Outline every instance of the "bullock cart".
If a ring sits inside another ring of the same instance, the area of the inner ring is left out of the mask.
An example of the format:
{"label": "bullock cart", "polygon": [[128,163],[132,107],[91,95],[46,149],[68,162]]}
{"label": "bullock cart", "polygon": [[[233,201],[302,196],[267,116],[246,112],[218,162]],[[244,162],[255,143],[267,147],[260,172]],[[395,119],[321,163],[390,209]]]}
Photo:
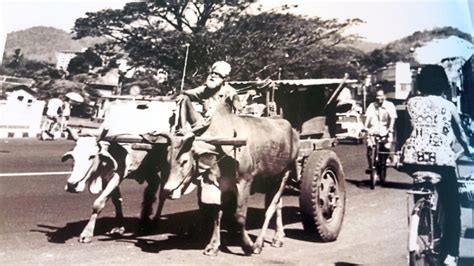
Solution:
{"label": "bullock cart", "polygon": [[280,80],[269,82],[263,82],[247,81],[235,81],[230,84],[239,89],[242,99],[251,105],[265,107],[262,116],[275,117],[283,117],[300,133],[299,150],[296,170],[288,181],[288,186],[299,192],[300,213],[305,232],[323,241],[336,241],[342,226],[345,211],[346,195],[344,171],[341,163],[336,153],[331,150],[336,144],[336,109],[337,99],[346,84],[356,83],[356,80],[349,80],[346,74],[343,79],[315,79],[293,80]]}
{"label": "bullock cart", "polygon": [[[248,92],[252,90],[253,104],[264,105],[262,116],[272,117],[276,116],[286,118],[300,134],[299,149],[296,169],[291,174],[287,185],[289,189],[299,192],[299,197],[301,217],[305,231],[310,235],[323,241],[336,241],[342,226],[345,211],[346,195],[344,171],[341,163],[336,153],[330,149],[338,142],[330,133],[333,120],[328,114],[334,113],[332,109],[336,98],[346,83],[352,83],[356,81],[344,79],[281,80],[272,82],[264,86],[260,83],[240,81],[230,82],[239,90],[244,101],[248,100]],[[144,150],[151,150],[154,145],[169,145],[167,138],[157,135],[144,134],[140,136],[134,135],[127,135],[106,137],[105,140],[131,144],[133,149]],[[204,141],[213,145],[234,147],[234,151],[246,144],[246,139],[232,138],[207,138],[197,137],[196,140]],[[179,139],[178,135],[172,137]]]}

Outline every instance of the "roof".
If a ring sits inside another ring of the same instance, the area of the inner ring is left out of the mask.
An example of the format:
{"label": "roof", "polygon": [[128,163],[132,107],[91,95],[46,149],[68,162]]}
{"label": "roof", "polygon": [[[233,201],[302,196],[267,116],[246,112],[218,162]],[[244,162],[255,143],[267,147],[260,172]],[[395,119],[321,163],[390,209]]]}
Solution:
{"label": "roof", "polygon": [[[325,78],[327,79],[305,79],[283,80],[274,80],[273,83],[274,81],[277,85],[300,86],[311,86],[328,85],[339,84],[344,80],[335,78],[331,79],[329,78]],[[250,85],[262,83],[262,81],[229,81],[228,83],[232,85]],[[358,81],[354,79],[347,79],[344,84],[350,84],[357,83]]]}
{"label": "roof", "polygon": [[176,101],[176,97],[172,96],[160,96],[154,97],[144,96],[140,95],[140,96],[120,95],[103,95],[105,96],[101,96],[101,98],[108,99],[126,100],[137,101],[152,101],[171,102],[175,102]]}
{"label": "roof", "polygon": [[88,84],[91,84],[95,85],[114,86],[118,86],[119,80],[119,76],[118,69],[113,69],[109,71],[104,75],[101,75],[93,81]]}
{"label": "roof", "polygon": [[36,92],[34,90],[27,86],[23,85],[18,85],[20,86],[16,86],[11,88],[8,88],[4,91],[11,92],[22,90],[32,95],[36,95]]}

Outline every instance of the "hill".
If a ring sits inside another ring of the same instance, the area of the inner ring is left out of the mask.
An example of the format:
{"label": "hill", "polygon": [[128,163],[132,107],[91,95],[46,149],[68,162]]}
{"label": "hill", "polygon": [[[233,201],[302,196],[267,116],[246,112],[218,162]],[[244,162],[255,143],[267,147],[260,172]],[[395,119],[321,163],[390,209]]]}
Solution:
{"label": "hill", "polygon": [[13,54],[14,50],[20,48],[22,53],[25,58],[34,60],[43,61],[50,63],[56,63],[56,54],[60,51],[80,51],[84,48],[86,48],[100,42],[100,39],[96,38],[86,38],[79,40],[73,40],[71,35],[65,31],[52,27],[37,26],[27,29],[8,33],[5,46],[5,53],[9,55]]}
{"label": "hill", "polygon": [[450,36],[456,36],[467,41],[472,42],[472,37],[470,34],[463,32],[456,28],[450,27],[443,27],[439,28],[435,28],[431,30],[418,31],[409,36],[403,38],[392,42],[387,44],[386,49],[403,50],[408,51],[410,47],[418,47],[432,40],[437,38],[442,39],[447,38]]}
{"label": "hill", "polygon": [[391,62],[404,61],[414,65],[418,64],[413,56],[411,52],[412,48],[420,47],[434,39],[442,39],[447,38],[450,36],[456,36],[462,39],[472,42],[472,37],[470,34],[463,32],[456,28],[450,27],[440,27],[429,30],[418,31],[408,36],[392,42],[380,48],[378,48],[368,53],[362,58],[361,63],[370,71],[380,68]]}

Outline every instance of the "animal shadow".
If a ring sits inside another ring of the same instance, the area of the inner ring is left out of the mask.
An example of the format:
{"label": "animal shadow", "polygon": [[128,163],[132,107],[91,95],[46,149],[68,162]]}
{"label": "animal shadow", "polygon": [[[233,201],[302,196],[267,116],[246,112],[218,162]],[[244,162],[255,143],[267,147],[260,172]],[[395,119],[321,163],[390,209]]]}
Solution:
{"label": "animal shadow", "polygon": [[[62,227],[61,226],[53,225],[38,224],[36,229],[32,229],[31,232],[36,232],[43,233],[46,235],[48,242],[52,243],[63,244],[69,240],[74,238],[78,238],[88,221],[89,220],[80,220],[82,221],[71,222]],[[97,219],[96,226],[94,232],[94,237],[99,236],[106,235],[117,223],[116,219],[112,217],[105,217]],[[126,228],[127,232],[129,228],[136,228],[138,223],[138,218],[124,218],[122,224]]]}
{"label": "animal shadow", "polygon": [[[145,224],[136,217],[126,217],[122,219],[121,225],[125,227],[125,234],[121,235],[112,235],[108,233],[112,229],[118,225],[117,220],[113,217],[102,217],[97,219],[93,241],[115,241],[128,242],[132,243],[143,251],[151,253],[157,253],[163,250],[182,249],[180,250],[197,249],[204,249],[211,237],[213,228],[213,216],[209,214],[206,209],[202,209],[169,214],[162,216],[161,219],[156,221],[152,220]],[[77,239],[89,220],[80,220],[82,221],[70,222],[63,226],[43,224],[38,224],[36,228],[30,231],[45,234],[48,242],[52,243],[63,244],[72,239]],[[224,211],[224,215],[222,220],[221,233],[222,246],[221,251],[227,253],[233,253],[226,247],[236,246],[240,246],[241,242],[240,229],[232,213]],[[263,223],[265,213],[263,208],[255,208],[249,207],[247,214],[246,230],[260,229]],[[298,207],[283,207],[283,221],[284,225],[300,222],[300,217]],[[299,239],[304,238],[305,233],[301,230],[286,230],[288,237]],[[269,228],[274,229],[276,224],[272,221]],[[253,232],[250,235],[253,240],[257,239]],[[166,237],[156,237],[162,235]],[[236,255],[245,255],[237,253]]]}

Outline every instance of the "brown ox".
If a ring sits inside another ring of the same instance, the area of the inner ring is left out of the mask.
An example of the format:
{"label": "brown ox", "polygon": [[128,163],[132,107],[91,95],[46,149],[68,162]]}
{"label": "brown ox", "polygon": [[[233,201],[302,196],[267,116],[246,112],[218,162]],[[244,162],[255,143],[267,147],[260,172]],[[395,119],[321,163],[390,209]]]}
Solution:
{"label": "brown ox", "polygon": [[[200,201],[209,204],[219,209],[215,212],[214,230],[210,241],[204,251],[204,255],[216,255],[220,244],[220,223],[222,215],[221,200],[222,193],[232,191],[237,193],[237,207],[235,215],[242,234],[242,249],[246,254],[261,253],[265,234],[272,216],[276,213],[276,231],[272,242],[273,246],[281,247],[284,234],[281,211],[282,205],[281,196],[290,170],[294,167],[297,156],[299,136],[292,128],[288,121],[281,119],[260,118],[249,116],[239,116],[232,113],[226,104],[219,106],[211,120],[210,124],[200,138],[230,138],[234,137],[247,140],[246,145],[235,150],[228,146],[215,146],[201,141],[195,140],[194,135],[187,135],[180,142],[174,141],[173,148],[169,152],[171,168],[170,175],[163,189],[174,198],[178,198],[194,184],[200,186]],[[245,229],[245,225],[249,195],[255,191],[265,193],[265,203],[266,207],[265,218],[261,231],[254,244]]]}
{"label": "brown ox", "polygon": [[[166,157],[166,146],[157,146],[150,151],[140,151],[132,150],[125,145],[114,142],[98,141],[96,137],[90,136],[85,136],[79,137],[70,131],[71,134],[76,141],[74,149],[64,154],[62,158],[63,162],[69,159],[73,159],[74,161],[72,172],[68,178],[65,190],[69,192],[76,193],[83,192],[87,185],[90,192],[96,194],[100,193],[98,197],[93,204],[93,211],[88,223],[80,235],[79,242],[86,243],[91,242],[96,222],[97,217],[105,206],[107,200],[111,198],[115,208],[116,218],[120,224],[123,217],[122,204],[122,200],[119,187],[120,183],[126,178],[133,179],[140,183],[147,182],[147,186],[144,193],[141,215],[141,222],[147,223],[152,212],[152,205],[155,200],[155,196],[160,184],[160,178],[157,173],[160,173],[162,177],[167,175],[169,168]],[[155,219],[160,217],[165,198],[161,192]],[[123,233],[125,229],[121,225],[112,229],[111,233]]]}

